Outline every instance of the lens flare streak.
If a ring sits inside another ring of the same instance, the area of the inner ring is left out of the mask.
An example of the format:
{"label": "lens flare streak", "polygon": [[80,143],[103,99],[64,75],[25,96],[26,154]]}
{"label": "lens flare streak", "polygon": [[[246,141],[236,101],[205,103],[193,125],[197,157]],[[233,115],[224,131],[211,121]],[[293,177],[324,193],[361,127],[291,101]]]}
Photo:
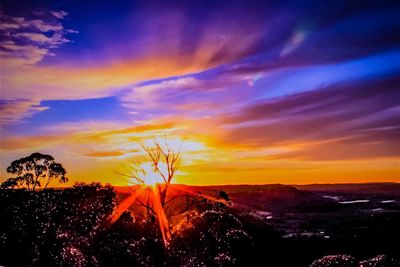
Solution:
{"label": "lens flare streak", "polygon": [[136,190],[132,190],[131,188],[131,195],[122,201],[117,207],[113,215],[112,216],[112,221],[113,223],[118,220],[121,215],[127,210],[128,210],[130,206],[134,203],[139,195],[143,192],[142,188],[140,188]]}
{"label": "lens flare streak", "polygon": [[160,197],[158,190],[153,186],[151,186],[152,198],[153,198],[154,208],[159,225],[165,247],[169,246],[168,245],[168,242],[171,236],[170,237],[169,225],[168,220],[165,214],[164,209],[161,204]]}

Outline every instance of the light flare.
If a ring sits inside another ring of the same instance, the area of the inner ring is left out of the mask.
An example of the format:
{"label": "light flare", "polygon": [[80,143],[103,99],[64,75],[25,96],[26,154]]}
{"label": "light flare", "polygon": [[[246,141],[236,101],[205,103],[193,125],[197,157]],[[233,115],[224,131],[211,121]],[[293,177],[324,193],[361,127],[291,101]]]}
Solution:
{"label": "light flare", "polygon": [[152,191],[152,195],[154,206],[153,210],[154,209],[158,221],[164,244],[166,248],[170,239],[171,238],[169,229],[169,225],[168,220],[165,214],[164,209],[161,204],[160,200],[160,196],[158,191],[155,186],[151,186]]}
{"label": "light flare", "polygon": [[112,223],[116,222],[119,218],[125,211],[129,209],[129,208],[136,200],[139,195],[143,192],[142,188],[137,188],[137,190],[132,190],[131,188],[131,195],[122,201],[117,207],[112,216]]}

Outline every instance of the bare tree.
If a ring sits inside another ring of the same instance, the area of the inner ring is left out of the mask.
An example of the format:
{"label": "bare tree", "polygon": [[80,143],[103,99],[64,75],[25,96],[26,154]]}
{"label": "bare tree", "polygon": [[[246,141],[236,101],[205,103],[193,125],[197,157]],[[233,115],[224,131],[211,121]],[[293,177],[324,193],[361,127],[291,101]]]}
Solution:
{"label": "bare tree", "polygon": [[[180,160],[180,148],[172,148],[168,142],[166,136],[164,136],[163,142],[156,140],[154,141],[154,145],[148,146],[142,145],[142,149],[145,151],[151,162],[155,172],[162,178],[163,184],[158,184],[157,186],[158,194],[159,192],[161,207],[162,205],[163,209],[166,203],[167,193],[170,185],[178,169],[179,164]],[[160,168],[160,164],[164,164],[166,168]]]}
{"label": "bare tree", "polygon": [[[144,154],[145,159],[139,160],[134,160],[126,173],[118,173],[127,178],[129,183],[135,185],[146,185],[148,172],[144,167],[144,163],[151,165],[152,173],[158,176],[160,183],[156,184],[154,188],[157,190],[158,197],[162,208],[164,208],[166,204],[170,202],[170,200],[167,201],[167,194],[171,183],[178,169],[180,161],[180,143],[179,147],[172,147],[168,141],[166,136],[163,138],[154,139],[153,143],[149,145],[141,144],[142,153]],[[154,207],[149,199],[144,201],[137,199],[138,204],[146,208],[147,212],[151,214]]]}

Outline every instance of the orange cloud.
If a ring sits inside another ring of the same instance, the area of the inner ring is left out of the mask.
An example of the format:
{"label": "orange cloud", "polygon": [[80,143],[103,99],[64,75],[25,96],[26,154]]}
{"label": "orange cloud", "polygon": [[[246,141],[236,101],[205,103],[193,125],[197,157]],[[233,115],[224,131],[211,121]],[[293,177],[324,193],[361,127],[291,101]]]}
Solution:
{"label": "orange cloud", "polygon": [[119,156],[124,155],[124,153],[120,151],[94,151],[96,152],[91,152],[84,155],[91,157],[108,157]]}

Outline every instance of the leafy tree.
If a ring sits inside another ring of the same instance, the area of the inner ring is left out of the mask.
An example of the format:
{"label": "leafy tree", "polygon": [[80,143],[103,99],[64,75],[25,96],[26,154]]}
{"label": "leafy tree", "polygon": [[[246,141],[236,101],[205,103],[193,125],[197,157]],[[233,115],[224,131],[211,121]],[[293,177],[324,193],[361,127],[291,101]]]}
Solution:
{"label": "leafy tree", "polygon": [[17,187],[18,188],[23,186],[24,182],[24,178],[20,176],[15,178],[10,178],[3,182],[1,186],[3,188],[13,188]]}
{"label": "leafy tree", "polygon": [[228,202],[230,202],[230,198],[229,195],[223,190],[221,189],[217,191],[218,196],[219,198],[224,200]]}
{"label": "leafy tree", "polygon": [[2,183],[1,187],[6,188],[25,188],[31,191],[35,191],[36,188],[43,186],[44,190],[49,185],[51,181],[56,180],[61,183],[64,183],[68,181],[68,179],[65,175],[66,171],[63,166],[59,163],[55,162],[54,158],[50,155],[43,154],[39,153],[34,153],[29,156],[13,161],[7,168],[7,172],[16,176],[8,179]]}

